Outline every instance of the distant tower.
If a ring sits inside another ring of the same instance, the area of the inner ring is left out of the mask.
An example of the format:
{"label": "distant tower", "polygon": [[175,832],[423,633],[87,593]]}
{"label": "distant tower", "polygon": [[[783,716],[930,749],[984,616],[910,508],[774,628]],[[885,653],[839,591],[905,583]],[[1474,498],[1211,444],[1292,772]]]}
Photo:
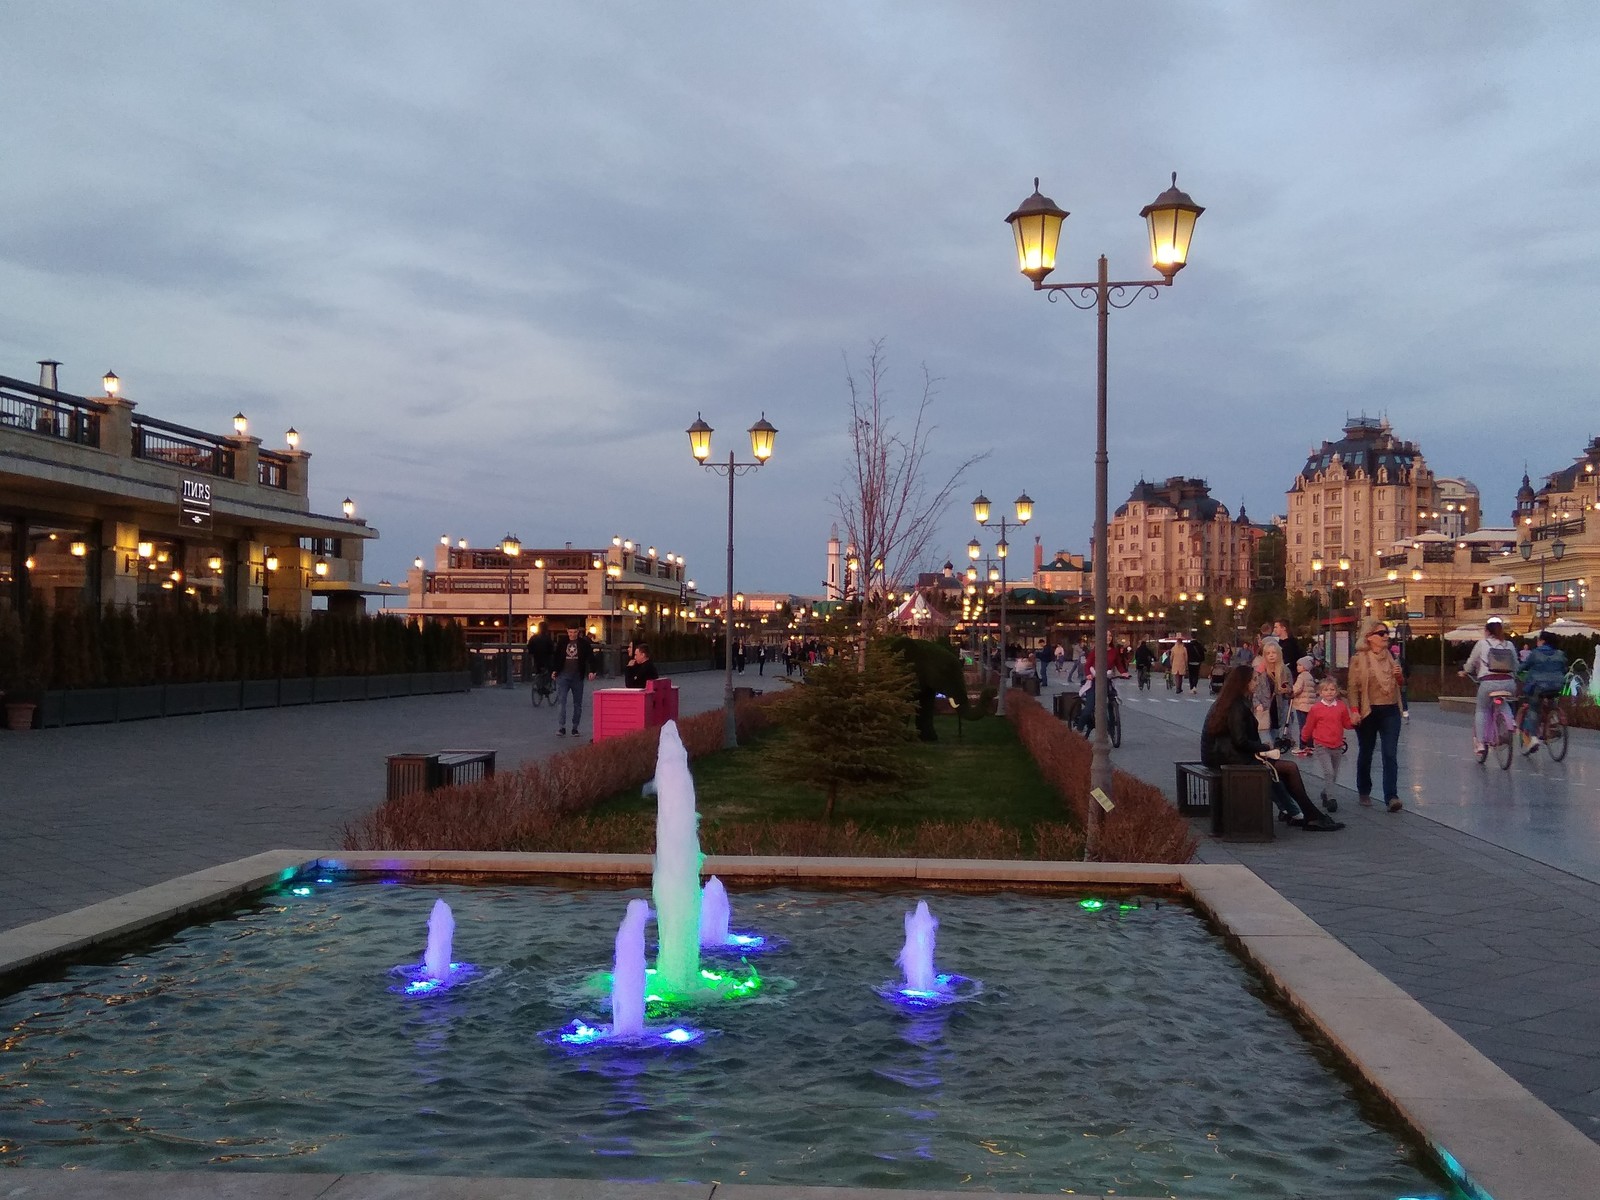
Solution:
{"label": "distant tower", "polygon": [[843,567],[842,548],[836,522],[831,528],[828,544],[827,582],[826,598],[831,600],[843,598],[842,580],[843,576]]}

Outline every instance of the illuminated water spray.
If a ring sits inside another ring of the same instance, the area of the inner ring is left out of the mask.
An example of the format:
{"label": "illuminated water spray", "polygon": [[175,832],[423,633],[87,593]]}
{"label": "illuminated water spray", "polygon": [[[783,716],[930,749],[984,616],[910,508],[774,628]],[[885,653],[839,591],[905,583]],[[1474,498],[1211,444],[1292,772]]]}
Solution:
{"label": "illuminated water spray", "polygon": [[612,1033],[619,1037],[639,1037],[644,1033],[646,980],[645,941],[644,930],[649,917],[649,906],[643,899],[629,901],[626,914],[616,936],[612,991]]}
{"label": "illuminated water spray", "polygon": [[905,941],[896,961],[902,971],[903,981],[889,981],[873,989],[883,998],[911,1011],[924,1011],[964,1001],[981,994],[983,987],[981,981],[950,973],[937,973],[934,960],[938,921],[932,914],[925,901],[919,901],[915,909],[906,913],[904,919]]}
{"label": "illuminated water spray", "polygon": [[410,996],[424,996],[442,992],[477,974],[478,970],[473,964],[452,961],[455,923],[451,907],[441,899],[436,899],[427,921],[427,940],[421,963],[403,964],[392,969],[390,974],[403,981],[391,987],[390,991]]}
{"label": "illuminated water spray", "polygon": [[770,951],[787,945],[786,940],[749,931],[735,931],[731,929],[731,904],[725,887],[717,876],[711,876],[702,889],[699,930],[699,943],[702,951],[715,953],[741,955]]}
{"label": "illuminated water spray", "polygon": [[701,908],[700,870],[703,860],[698,837],[694,787],[686,752],[674,721],[669,721],[661,728],[656,773],[657,799],[656,850],[652,885],[658,936],[655,986],[672,993],[687,994],[702,987],[699,959]]}

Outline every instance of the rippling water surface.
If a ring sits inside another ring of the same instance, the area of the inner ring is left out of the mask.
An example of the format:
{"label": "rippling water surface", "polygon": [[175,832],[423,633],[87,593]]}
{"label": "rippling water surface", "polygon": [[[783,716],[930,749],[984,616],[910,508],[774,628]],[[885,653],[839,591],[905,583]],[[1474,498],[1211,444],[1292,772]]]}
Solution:
{"label": "rippling water surface", "polygon": [[[1233,1197],[1455,1196],[1414,1144],[1311,1044],[1188,907],[1154,896],[1112,898],[1095,910],[1070,897],[1026,893],[733,891],[734,925],[787,938],[785,950],[757,961],[769,985],[758,1000],[696,1013],[692,1023],[719,1032],[698,1045],[648,1052],[554,1050],[538,1036],[575,1018],[606,1018],[579,985],[607,961],[627,900],[645,891],[453,884],[301,883],[239,913],[106,963],[82,965],[0,1000],[0,1164],[128,1169],[243,1165],[257,1169],[402,1172]],[[904,914],[922,895],[939,918],[938,967],[984,981],[983,994],[965,1005],[914,1018],[893,1009],[871,990],[894,975]],[[481,968],[471,981],[437,996],[394,995],[390,967],[420,961],[434,898],[454,907],[456,958]]]}

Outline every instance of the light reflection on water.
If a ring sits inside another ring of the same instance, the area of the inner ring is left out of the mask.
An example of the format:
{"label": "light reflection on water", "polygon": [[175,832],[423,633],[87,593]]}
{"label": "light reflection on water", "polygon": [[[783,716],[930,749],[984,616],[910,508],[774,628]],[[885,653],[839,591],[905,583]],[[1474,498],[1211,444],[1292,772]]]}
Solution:
{"label": "light reflection on water", "polygon": [[[617,922],[633,890],[333,883],[300,897],[290,888],[232,920],[195,928],[112,964],[80,966],[0,1002],[0,1164],[114,1168],[187,1167],[246,1161],[254,1168],[820,1184],[1203,1196],[1323,1194],[1442,1196],[1447,1186],[1367,1099],[1336,1075],[1189,909],[1150,895],[1090,906],[1033,893],[923,893],[939,918],[938,969],[985,981],[970,1002],[919,1014],[892,1009],[873,990],[894,968],[908,892],[735,891],[741,924],[785,942],[760,968],[775,984],[752,1003],[717,1006],[693,1016],[719,1036],[657,1051],[552,1050],[538,1031],[606,1020],[605,1004],[571,985],[605,968]],[[480,975],[432,996],[391,995],[391,965],[414,960],[428,907],[441,895],[455,911],[457,955],[480,965]]]}

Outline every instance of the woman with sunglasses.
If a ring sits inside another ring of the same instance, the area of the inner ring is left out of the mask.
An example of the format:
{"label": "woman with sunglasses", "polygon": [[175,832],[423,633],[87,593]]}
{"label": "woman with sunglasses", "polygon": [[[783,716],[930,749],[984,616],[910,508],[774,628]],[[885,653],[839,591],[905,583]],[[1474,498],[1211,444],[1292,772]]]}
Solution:
{"label": "woman with sunglasses", "polygon": [[1401,711],[1402,669],[1389,653],[1388,644],[1390,631],[1385,621],[1368,618],[1361,628],[1361,645],[1352,656],[1348,672],[1347,687],[1350,704],[1358,712],[1356,781],[1360,805],[1373,806],[1372,783],[1372,759],[1375,746],[1381,745],[1383,790],[1388,811],[1395,814],[1404,808],[1398,794],[1398,743],[1402,722]]}

